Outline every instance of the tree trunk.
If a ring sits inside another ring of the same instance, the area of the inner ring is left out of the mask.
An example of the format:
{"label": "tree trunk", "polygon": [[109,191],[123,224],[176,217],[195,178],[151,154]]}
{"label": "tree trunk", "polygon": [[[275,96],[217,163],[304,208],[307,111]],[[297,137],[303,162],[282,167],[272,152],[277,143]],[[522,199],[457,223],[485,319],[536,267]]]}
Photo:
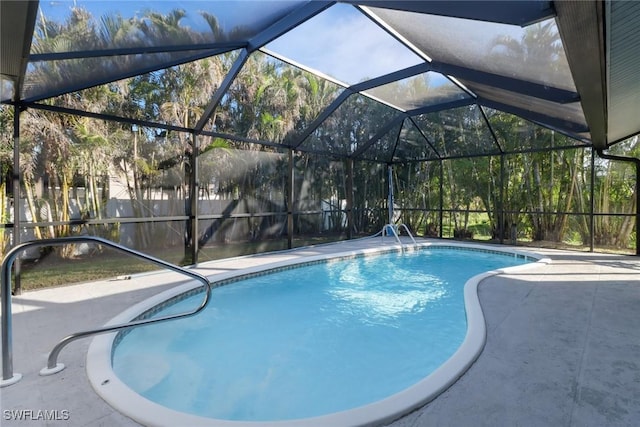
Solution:
{"label": "tree trunk", "polygon": [[[39,216],[35,204],[35,200],[33,192],[32,183],[31,179],[27,179],[25,176],[24,189],[25,187],[25,194],[29,211],[33,222],[39,222]],[[39,240],[43,238],[40,227],[36,226],[33,229],[35,238]],[[18,200],[19,203],[19,197]]]}

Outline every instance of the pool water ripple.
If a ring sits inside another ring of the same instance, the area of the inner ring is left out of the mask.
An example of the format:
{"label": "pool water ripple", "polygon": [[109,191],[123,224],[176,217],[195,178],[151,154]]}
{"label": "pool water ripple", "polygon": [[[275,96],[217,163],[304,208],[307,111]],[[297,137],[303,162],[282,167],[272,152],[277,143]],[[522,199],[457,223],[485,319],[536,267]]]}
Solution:
{"label": "pool water ripple", "polygon": [[[466,327],[463,287],[468,278],[485,271],[525,263],[524,259],[479,252],[472,254],[457,250],[423,250],[404,254],[395,253],[315,264],[251,278],[214,289],[210,306],[199,316],[135,329],[122,338],[113,352],[113,370],[123,382],[146,398],[175,410],[217,419],[251,421],[282,420],[314,417],[369,404],[403,390],[421,380],[447,360],[464,340]],[[187,310],[198,304],[202,296],[194,295],[167,308],[155,315]]]}

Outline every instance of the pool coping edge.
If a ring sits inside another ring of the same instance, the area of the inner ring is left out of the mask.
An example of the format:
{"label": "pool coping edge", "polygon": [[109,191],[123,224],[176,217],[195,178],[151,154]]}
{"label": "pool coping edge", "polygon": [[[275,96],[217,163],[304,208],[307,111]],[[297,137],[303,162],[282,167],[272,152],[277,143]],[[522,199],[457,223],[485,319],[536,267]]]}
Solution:
{"label": "pool coping edge", "polygon": [[[98,335],[91,341],[86,360],[86,371],[90,384],[99,396],[118,411],[144,425],[157,426],[192,425],[226,427],[284,427],[295,426],[322,427],[329,425],[369,426],[387,424],[425,405],[446,390],[466,372],[480,355],[486,342],[486,326],[478,295],[478,285],[484,279],[499,274],[519,271],[549,263],[549,259],[533,252],[513,248],[461,243],[422,242],[418,244],[421,248],[436,247],[454,247],[498,253],[514,254],[538,260],[528,264],[489,271],[473,276],[464,284],[464,301],[467,320],[467,331],[461,345],[449,359],[431,374],[403,391],[376,402],[348,410],[311,418],[276,421],[235,421],[207,418],[172,410],[149,400],[130,389],[114,374],[111,364],[112,347],[118,333]],[[281,260],[240,270],[212,275],[214,283],[234,280],[235,277],[259,274],[269,271],[327,260],[402,250],[401,245],[389,245],[382,247],[359,249],[325,254],[302,256],[296,259]],[[161,303],[198,288],[201,284],[189,282],[160,293],[132,306],[109,321],[107,325],[128,322]]]}

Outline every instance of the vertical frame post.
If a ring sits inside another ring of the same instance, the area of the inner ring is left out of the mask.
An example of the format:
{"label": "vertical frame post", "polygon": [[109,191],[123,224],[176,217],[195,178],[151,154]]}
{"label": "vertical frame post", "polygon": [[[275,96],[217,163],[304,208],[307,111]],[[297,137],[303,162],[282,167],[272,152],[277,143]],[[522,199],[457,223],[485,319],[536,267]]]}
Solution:
{"label": "vertical frame post", "polygon": [[[13,248],[21,243],[21,238],[20,234],[21,228],[21,194],[20,183],[21,179],[20,166],[20,117],[22,109],[17,104],[14,105],[13,130],[13,180],[12,184],[13,200],[13,228],[12,232],[13,242]],[[14,295],[21,295],[21,281],[20,276],[21,264],[18,256],[14,263]]]}
{"label": "vertical frame post", "polygon": [[439,191],[439,238],[443,238],[443,216],[444,198],[443,191],[444,185],[443,181],[444,177],[444,173],[443,160],[441,159],[439,160],[440,168]]}
{"label": "vertical frame post", "polygon": [[346,160],[346,204],[347,226],[347,239],[352,239],[354,226],[353,209],[354,199],[353,195],[354,169],[354,161],[351,157]]}
{"label": "vertical frame post", "polygon": [[199,195],[198,180],[198,139],[196,134],[192,134],[192,139],[191,144],[192,148],[188,166],[189,200],[187,204],[187,213],[188,218],[186,226],[185,251],[185,264],[195,265],[198,261],[199,244],[198,209],[198,199]]}
{"label": "vertical frame post", "polygon": [[288,239],[287,247],[292,250],[293,244],[294,220],[293,216],[294,208],[294,156],[293,149],[290,148],[288,152],[288,169],[287,180],[288,184],[287,193],[287,241]]}
{"label": "vertical frame post", "polygon": [[190,185],[191,191],[191,198],[190,202],[191,212],[191,232],[193,237],[192,240],[191,251],[192,263],[197,265],[199,250],[199,223],[198,219],[199,215],[199,169],[198,165],[199,151],[199,140],[196,134],[194,132],[192,139],[192,160],[191,181]]}
{"label": "vertical frame post", "polygon": [[391,164],[387,164],[388,174],[388,224],[392,225],[393,223],[394,206],[393,181],[393,168]]}
{"label": "vertical frame post", "polygon": [[500,202],[500,208],[498,216],[498,220],[499,222],[498,226],[499,240],[500,244],[504,244],[504,236],[505,214],[504,203],[505,191],[504,187],[505,183],[505,154],[501,152],[500,157]]}
{"label": "vertical frame post", "polygon": [[[590,215],[589,222],[590,244],[590,252],[594,252],[595,242],[595,220],[594,216],[595,212],[595,199],[594,201],[595,193],[595,151],[592,147],[591,152],[591,159],[590,163],[591,167],[590,186]],[[638,233],[638,231],[635,232]]]}

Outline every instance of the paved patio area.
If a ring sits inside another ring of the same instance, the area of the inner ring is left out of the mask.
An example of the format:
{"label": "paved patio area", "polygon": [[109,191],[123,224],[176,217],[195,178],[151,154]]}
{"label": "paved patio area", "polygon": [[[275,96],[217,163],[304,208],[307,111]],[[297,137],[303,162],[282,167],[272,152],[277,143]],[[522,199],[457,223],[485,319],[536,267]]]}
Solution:
{"label": "paved patio area", "polygon": [[[518,274],[494,276],[484,280],[478,289],[487,325],[487,343],[480,357],[454,385],[426,406],[393,423],[394,427],[437,426],[640,426],[640,260],[635,257],[528,249],[553,259],[551,264]],[[19,383],[0,389],[1,426],[138,426],[135,422],[113,410],[91,388],[85,373],[85,358],[90,339],[77,340],[62,351],[59,359],[68,367],[59,374],[44,377],[38,375],[55,343],[69,333],[99,326],[134,304],[171,287],[180,278],[172,273],[135,275],[129,280],[103,281],[24,293],[13,299],[14,329],[14,370],[24,376]],[[339,252],[381,245],[381,240],[376,238],[207,263],[198,266],[196,270],[212,278],[238,269],[331,252]],[[33,410],[33,419],[39,410],[57,411],[59,420],[16,420],[13,410]]]}

